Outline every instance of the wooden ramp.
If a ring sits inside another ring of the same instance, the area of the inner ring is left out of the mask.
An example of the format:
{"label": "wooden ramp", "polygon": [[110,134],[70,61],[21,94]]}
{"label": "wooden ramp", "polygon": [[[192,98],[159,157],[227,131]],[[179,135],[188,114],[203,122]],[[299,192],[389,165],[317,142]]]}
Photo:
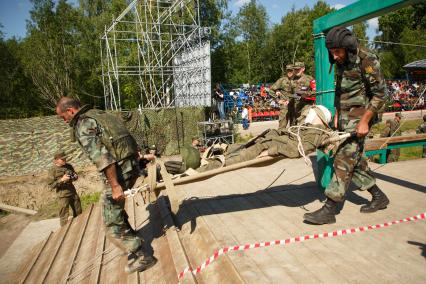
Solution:
{"label": "wooden ramp", "polygon": [[[391,202],[387,209],[371,214],[361,214],[358,209],[370,198],[368,193],[356,191],[349,194],[343,208],[337,217],[337,224],[314,226],[302,222],[303,213],[321,208],[323,196],[317,189],[312,169],[299,160],[281,160],[267,167],[247,168],[225,173],[205,180],[187,184],[176,185],[176,192],[181,202],[179,210],[173,220],[180,230],[175,229],[164,198],[156,205],[151,205],[149,221],[144,222],[147,216],[139,199],[128,207],[132,221],[146,240],[146,247],[153,249],[159,263],[146,272],[127,275],[123,272],[127,260],[105,237],[102,229],[99,205],[95,206],[37,247],[19,273],[18,282],[39,283],[43,282],[60,283],[177,283],[179,273],[188,267],[196,269],[218,250],[224,247],[287,239],[294,237],[377,224],[400,219],[426,212],[426,164],[424,159],[383,165],[372,164],[378,184],[389,197]],[[287,245],[263,247],[225,253],[207,265],[202,266],[198,274],[186,273],[180,281],[184,283],[360,283],[370,282],[391,283],[426,283],[426,220],[418,220],[353,234],[292,243]]]}

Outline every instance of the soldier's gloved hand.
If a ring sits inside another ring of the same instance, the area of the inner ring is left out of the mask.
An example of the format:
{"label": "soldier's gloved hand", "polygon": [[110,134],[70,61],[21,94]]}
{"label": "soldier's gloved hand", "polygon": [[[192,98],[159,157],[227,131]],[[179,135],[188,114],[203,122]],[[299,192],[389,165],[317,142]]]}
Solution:
{"label": "soldier's gloved hand", "polygon": [[124,199],[125,197],[123,190],[120,184],[116,184],[118,185],[111,186],[112,190],[112,198],[116,201],[120,201]]}

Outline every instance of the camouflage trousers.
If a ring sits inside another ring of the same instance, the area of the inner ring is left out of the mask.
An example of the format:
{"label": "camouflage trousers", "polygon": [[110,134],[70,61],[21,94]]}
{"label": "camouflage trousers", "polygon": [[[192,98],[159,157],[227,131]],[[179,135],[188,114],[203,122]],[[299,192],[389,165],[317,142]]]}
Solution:
{"label": "camouflage trousers", "polygon": [[70,206],[73,213],[73,217],[76,217],[82,213],[82,211],[80,199],[77,193],[73,194],[74,195],[63,197],[59,197],[58,200],[59,205],[60,209],[59,208],[60,225],[63,226],[67,223],[69,215],[69,208]]}
{"label": "camouflage trousers", "polygon": [[397,162],[399,159],[400,153],[400,149],[394,149],[390,150],[387,150],[386,155],[388,164],[390,162]]}
{"label": "camouflage trousers", "polygon": [[[282,131],[270,130],[263,137],[259,137],[253,145],[236,151],[231,151],[224,153],[225,162],[225,166],[229,166],[238,163],[248,161],[254,159],[264,151],[267,150],[269,156],[280,156],[288,158],[299,158],[300,154],[298,148],[298,140],[286,130]],[[325,134],[321,131],[316,129],[301,129],[300,134],[302,145],[306,154],[310,153],[320,146]],[[218,160],[212,160],[207,164],[197,169],[197,171],[202,172],[218,168],[222,166],[222,162]],[[316,127],[320,128],[322,127],[317,125]]]}
{"label": "camouflage trousers", "polygon": [[125,200],[119,201],[115,201],[112,197],[112,190],[110,186],[106,183],[102,197],[102,208],[103,220],[105,228],[106,235],[110,241],[118,247],[125,252],[134,252],[138,250],[142,243],[142,239],[138,237],[134,231],[129,224],[127,214],[124,209],[125,204]]}
{"label": "camouflage trousers", "polygon": [[361,190],[366,190],[375,185],[375,178],[370,173],[366,157],[365,157],[363,149],[364,145],[364,139],[348,139],[338,148],[334,161],[334,173],[331,181],[325,191],[325,195],[336,202],[340,202],[344,200],[348,188],[351,181]]}

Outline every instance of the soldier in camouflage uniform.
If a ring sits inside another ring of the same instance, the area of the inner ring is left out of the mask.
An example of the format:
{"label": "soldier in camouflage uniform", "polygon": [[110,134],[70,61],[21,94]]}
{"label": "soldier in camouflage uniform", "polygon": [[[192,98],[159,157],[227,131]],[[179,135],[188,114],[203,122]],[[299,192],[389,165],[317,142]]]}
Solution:
{"label": "soldier in camouflage uniform", "polygon": [[290,119],[295,122],[300,115],[303,108],[307,105],[312,105],[315,101],[307,99],[315,96],[310,87],[310,83],[313,79],[313,77],[308,75],[304,73],[305,71],[305,66],[304,62],[295,62],[294,67],[294,74],[293,78],[292,83],[294,89],[294,93],[299,96],[300,96],[300,100],[294,100],[294,108],[293,117]]}
{"label": "soldier in camouflage uniform", "polygon": [[67,223],[69,214],[69,207],[71,207],[73,214],[74,218],[81,214],[82,212],[80,199],[72,182],[77,180],[78,176],[75,171],[71,164],[66,163],[66,157],[64,151],[60,151],[54,154],[54,165],[49,171],[47,176],[49,188],[56,191],[60,208],[59,213],[60,221],[60,225],[63,226]]}
{"label": "soldier in camouflage uniform", "polygon": [[304,219],[311,223],[317,224],[336,223],[335,217],[337,204],[343,202],[351,180],[362,190],[368,190],[372,195],[372,201],[368,204],[361,207],[361,213],[368,213],[383,209],[389,204],[388,198],[377,186],[374,178],[370,173],[364,153],[364,138],[368,134],[375,117],[384,104],[385,92],[385,82],[380,69],[380,64],[377,56],[369,51],[360,47],[356,38],[348,29],[341,27],[335,27],[329,31],[326,37],[326,43],[329,53],[330,64],[336,63],[336,87],[335,104],[336,110],[335,125],[340,131],[351,132],[355,131],[358,137],[346,141],[340,145],[335,156],[334,165],[335,172],[331,181],[325,191],[327,198],[325,205],[320,209],[314,212],[305,214]]}
{"label": "soldier in camouflage uniform", "polygon": [[58,115],[73,128],[73,135],[83,150],[98,169],[104,182],[104,189],[102,199],[103,218],[106,234],[110,241],[129,254],[129,261],[126,271],[130,273],[136,271],[143,271],[156,264],[156,259],[150,254],[146,253],[143,249],[142,241],[128,224],[124,208],[125,202],[124,190],[131,188],[134,184],[139,174],[137,155],[137,143],[125,127],[123,122],[113,115],[103,111],[91,109],[87,106],[82,106],[78,100],[67,97],[62,97],[57,104],[56,111]]}
{"label": "soldier in camouflage uniform", "polygon": [[[295,135],[289,131],[290,129],[274,130],[270,129],[238,148],[228,146],[227,151],[223,154],[223,158],[219,157],[213,157],[207,160],[208,163],[197,169],[198,172],[202,172],[251,160],[261,156],[280,156],[288,158],[299,158],[301,155],[298,148],[299,141]],[[306,155],[319,148],[323,147],[322,142],[329,137],[329,129],[328,124],[331,119],[331,113],[323,106],[306,106],[302,111],[301,115],[298,119],[298,125],[309,127],[301,127],[299,133],[304,151]],[[291,132],[298,132],[295,128]]]}
{"label": "soldier in camouflage uniform", "polygon": [[[394,120],[392,120],[388,119],[385,124],[386,125],[381,135],[382,138],[388,137],[392,137],[401,136],[400,123],[401,117],[402,119],[402,114],[400,113],[396,113],[395,116]],[[398,161],[400,154],[400,149],[393,149],[391,150],[387,150],[386,157],[387,155],[387,162],[394,162]]]}
{"label": "soldier in camouflage uniform", "polygon": [[280,106],[279,125],[278,129],[281,130],[286,128],[289,120],[289,111],[288,107],[289,103],[289,99],[288,95],[292,94],[291,80],[293,76],[293,72],[294,66],[290,64],[286,66],[287,75],[278,79],[270,88],[271,93],[269,94],[274,98],[278,98],[279,100],[278,102]]}
{"label": "soldier in camouflage uniform", "polygon": [[[416,128],[416,132],[417,134],[426,133],[426,115],[424,115],[423,118],[423,123]],[[425,158],[426,158],[426,145],[423,145],[423,152],[422,157]]]}
{"label": "soldier in camouflage uniform", "polygon": [[[295,125],[298,117],[299,117],[304,106],[313,103],[303,98],[313,95],[310,88],[310,82],[313,78],[305,74],[304,75],[305,67],[304,62],[297,62],[293,65],[286,65],[287,72],[287,76],[280,79],[272,85],[270,89],[281,98],[280,103],[281,107],[279,119],[279,130],[285,129],[289,122],[290,126]],[[297,101],[293,96],[298,94],[301,98]]]}

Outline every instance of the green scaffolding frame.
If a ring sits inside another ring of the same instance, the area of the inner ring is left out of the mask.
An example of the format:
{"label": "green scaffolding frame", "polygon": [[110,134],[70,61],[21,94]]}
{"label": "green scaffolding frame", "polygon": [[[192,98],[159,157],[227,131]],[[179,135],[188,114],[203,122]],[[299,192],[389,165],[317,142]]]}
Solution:
{"label": "green scaffolding frame", "polygon": [[[331,68],[328,58],[328,52],[325,45],[325,33],[332,28],[336,26],[347,26],[382,15],[406,6],[421,2],[423,0],[360,0],[339,10],[335,11],[313,21],[313,30],[314,40],[316,80],[317,100],[317,104],[323,105],[329,109],[334,116],[334,68]],[[317,158],[319,170],[318,185],[324,190],[329,183],[333,173],[333,159],[329,156],[320,151],[317,151]]]}

